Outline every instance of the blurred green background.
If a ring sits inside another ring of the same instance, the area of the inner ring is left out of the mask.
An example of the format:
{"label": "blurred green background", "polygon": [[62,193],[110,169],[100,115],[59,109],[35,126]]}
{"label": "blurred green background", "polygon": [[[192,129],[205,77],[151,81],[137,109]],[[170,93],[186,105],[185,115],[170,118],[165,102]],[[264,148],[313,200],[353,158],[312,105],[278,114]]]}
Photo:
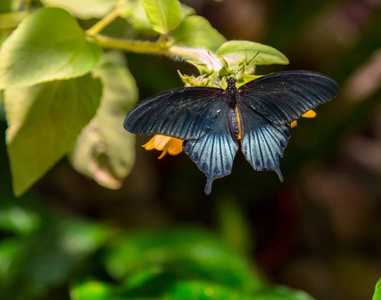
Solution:
{"label": "blurred green background", "polygon": [[[4,137],[7,124],[1,110],[0,183],[0,291],[1,299],[70,299],[70,289],[72,299],[98,299],[94,296],[81,297],[83,291],[99,291],[99,299],[126,299],[155,297],[175,282],[174,278],[201,280],[192,291],[196,292],[206,282],[216,282],[228,288],[239,287],[248,292],[265,282],[303,290],[317,299],[332,300],[346,299],[350,300],[371,299],[375,285],[381,273],[381,0],[352,0],[344,1],[322,0],[228,0],[222,1],[190,0],[182,2],[192,7],[229,40],[240,39],[255,41],[275,47],[289,58],[290,66],[257,67],[258,74],[288,69],[302,69],[321,72],[337,81],[341,87],[341,93],[336,99],[316,109],[317,118],[299,120],[280,165],[286,181],[280,183],[274,172],[254,172],[241,154],[237,155],[231,175],[214,182],[211,196],[204,196],[205,177],[185,154],[158,160],[159,152],[145,150],[140,146],[148,141],[148,137],[137,137],[135,166],[121,189],[116,191],[105,189],[74,171],[66,160],[60,162],[24,196],[14,199]],[[182,86],[176,70],[188,74],[196,73],[195,69],[184,63],[166,58],[126,53],[127,64],[137,83],[141,100],[166,89]],[[187,290],[179,285],[179,294]],[[147,294],[148,287],[155,287]]]}

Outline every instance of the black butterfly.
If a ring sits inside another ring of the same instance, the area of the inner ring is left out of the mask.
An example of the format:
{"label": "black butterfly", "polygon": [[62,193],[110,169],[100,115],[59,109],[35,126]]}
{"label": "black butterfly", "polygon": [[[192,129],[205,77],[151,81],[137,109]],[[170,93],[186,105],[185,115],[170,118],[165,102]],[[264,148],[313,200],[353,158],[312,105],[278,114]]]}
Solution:
{"label": "black butterfly", "polygon": [[[339,87],[335,81],[321,74],[307,71],[284,71],[263,76],[236,88],[236,79],[232,77],[227,78],[228,86],[226,90],[212,87],[183,87],[162,92],[147,99],[138,104],[125,118],[124,127],[127,131],[136,134],[159,134],[184,140],[183,149],[189,156],[207,176],[207,182],[205,188],[205,193],[210,195],[213,180],[230,174],[234,158],[240,144],[243,154],[255,170],[274,170],[283,182],[283,177],[279,168],[279,159],[282,155],[291,134],[291,123],[316,106],[332,99],[338,94]],[[237,140],[240,132],[242,138]]]}

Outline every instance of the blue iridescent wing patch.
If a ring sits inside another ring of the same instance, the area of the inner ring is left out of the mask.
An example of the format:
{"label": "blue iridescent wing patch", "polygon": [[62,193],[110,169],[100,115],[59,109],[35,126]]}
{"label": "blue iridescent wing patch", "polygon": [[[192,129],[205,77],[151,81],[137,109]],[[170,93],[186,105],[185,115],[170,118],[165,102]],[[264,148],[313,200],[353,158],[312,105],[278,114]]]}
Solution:
{"label": "blue iridescent wing patch", "polygon": [[229,107],[225,103],[221,101],[218,116],[213,121],[209,129],[205,135],[199,139],[185,141],[183,145],[183,149],[189,156],[196,163],[200,170],[204,172],[207,177],[207,182],[204,190],[207,195],[211,193],[212,185],[214,179],[230,175],[234,158],[238,149],[237,139],[233,138],[232,131],[235,131],[232,127],[232,120],[236,118],[236,114],[235,110]]}
{"label": "blue iridescent wing patch", "polygon": [[241,149],[245,157],[254,169],[255,170],[273,170],[277,173],[280,180],[283,181],[283,177],[279,166],[281,157],[291,135],[291,129],[289,125],[279,124],[273,124],[256,112],[250,107],[245,104],[239,105],[238,106],[239,115],[241,120]]}

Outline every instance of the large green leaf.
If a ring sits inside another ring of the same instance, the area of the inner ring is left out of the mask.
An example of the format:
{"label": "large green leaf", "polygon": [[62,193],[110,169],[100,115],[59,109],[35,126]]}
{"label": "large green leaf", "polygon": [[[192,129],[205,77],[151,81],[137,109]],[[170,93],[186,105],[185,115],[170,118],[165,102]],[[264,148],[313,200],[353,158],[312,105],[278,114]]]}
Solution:
{"label": "large green leaf", "polygon": [[184,228],[175,230],[130,233],[120,240],[114,238],[111,245],[111,250],[106,257],[106,266],[110,274],[120,282],[111,284],[95,280],[75,283],[71,289],[72,300],[81,300],[94,299],[101,300],[111,299],[115,300],[128,299],[171,299],[175,300],[190,299],[204,300],[211,299],[270,300],[313,300],[306,293],[282,287],[265,286],[260,279],[252,265],[232,252],[214,236],[201,230]]}
{"label": "large green leaf", "polygon": [[[112,276],[119,279],[127,278],[128,285],[135,288],[137,292],[142,293],[151,285],[153,293],[159,293],[161,289],[159,282],[164,280],[168,285],[182,278],[205,280],[240,289],[244,291],[255,291],[263,285],[259,276],[243,258],[234,254],[221,242],[213,236],[201,230],[179,229],[178,230],[131,234],[122,239],[115,242],[105,261],[107,269]],[[137,278],[141,278],[141,274],[150,274],[147,278],[137,285]],[[158,283],[157,290],[152,288]]]}
{"label": "large green leaf", "polygon": [[75,16],[82,19],[96,18],[100,18],[104,17],[107,13],[111,11],[114,6],[114,0],[80,0],[82,1],[74,0],[40,0],[46,6],[58,7],[62,8],[66,10]]}
{"label": "large green leaf", "polygon": [[125,66],[122,54],[117,52],[105,55],[99,65],[94,71],[94,75],[100,77],[103,83],[103,94],[100,106],[95,117],[84,129],[78,138],[70,155],[70,160],[74,168],[78,171],[94,179],[100,184],[109,188],[120,188],[123,180],[131,170],[135,156],[135,136],[126,132],[122,126],[124,118],[137,100],[137,87],[134,79]]}
{"label": "large green leaf", "polygon": [[170,31],[174,29],[180,24],[181,20],[181,8],[179,0],[141,0],[142,4],[144,8],[148,18],[152,26],[155,31],[162,34],[166,34]]}
{"label": "large green leaf", "polygon": [[99,105],[101,94],[101,84],[99,79],[93,79],[89,74],[83,77],[62,81],[47,82],[36,86],[5,90],[5,105],[7,118],[9,126],[6,139],[13,180],[14,193],[21,196],[31,185],[39,179],[60,159],[67,153],[82,129],[94,115]]}
{"label": "large green leaf", "polygon": [[238,289],[234,289],[219,285],[210,283],[194,281],[180,281],[173,286],[165,295],[162,299],[167,300],[168,299],[174,300],[189,299],[189,298],[201,300],[214,299],[227,299],[250,300],[312,300],[314,299],[302,291],[296,291],[286,288],[281,288],[277,287],[269,288],[250,293],[245,292]]}
{"label": "large green leaf", "polygon": [[183,21],[172,33],[172,35],[175,40],[177,44],[182,45],[189,47],[196,48],[203,48],[215,52],[226,40],[217,30],[213,28],[209,22],[204,18],[200,16],[190,16]]}
{"label": "large green leaf", "polygon": [[185,299],[204,300],[219,300],[223,299],[246,300],[313,300],[313,298],[304,292],[290,289],[283,287],[272,287],[254,292],[246,292],[239,289],[231,288],[210,282],[193,280],[180,280],[166,285],[165,280],[157,282],[162,290],[162,294],[152,294],[152,290],[158,286],[147,285],[142,293],[137,293],[124,285],[112,285],[104,282],[96,281],[90,281],[78,283],[73,286],[71,292],[72,300],[119,300],[128,299],[133,300],[144,299],[181,300]]}
{"label": "large green leaf", "polygon": [[41,8],[25,19],[4,43],[0,51],[0,89],[18,86],[26,86],[48,81],[59,79],[67,79],[81,76],[91,71],[100,58],[102,52],[101,48],[94,44],[86,41],[85,34],[79,26],[76,20],[70,14],[63,10],[58,8]]}
{"label": "large green leaf", "polygon": [[232,69],[237,68],[241,68],[243,63],[245,64],[255,57],[250,66],[246,66],[249,72],[251,72],[254,64],[259,65],[282,64],[288,64],[289,62],[285,55],[284,56],[281,52],[274,48],[266,45],[254,42],[248,41],[230,41],[223,44],[217,51],[217,55],[223,57],[227,61],[229,65]]}
{"label": "large green leaf", "polygon": [[372,300],[381,300],[381,278],[377,283],[375,288],[375,292],[373,297]]}
{"label": "large green leaf", "polygon": [[[0,290],[3,299],[41,299],[42,295],[50,291],[55,287],[65,284],[70,276],[81,270],[81,262],[88,256],[96,251],[108,239],[110,232],[109,228],[102,224],[97,224],[79,219],[69,219],[63,220],[56,219],[51,223],[47,223],[41,230],[27,238],[19,240],[20,244],[12,245],[15,249],[10,249],[4,256],[12,254],[10,264],[6,271],[7,281],[3,290]],[[0,245],[0,262],[2,254]]]}

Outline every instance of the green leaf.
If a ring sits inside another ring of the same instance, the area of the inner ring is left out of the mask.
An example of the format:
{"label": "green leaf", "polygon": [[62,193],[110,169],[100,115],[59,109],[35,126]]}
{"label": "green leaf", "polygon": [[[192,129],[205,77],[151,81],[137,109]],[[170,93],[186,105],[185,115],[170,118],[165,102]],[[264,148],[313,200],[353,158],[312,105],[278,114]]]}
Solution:
{"label": "green leaf", "polygon": [[67,282],[70,275],[78,274],[83,266],[82,262],[87,257],[93,253],[103,245],[110,235],[110,229],[103,224],[97,224],[79,219],[72,219],[60,220],[55,219],[52,223],[48,224],[41,230],[29,238],[22,240],[21,249],[16,258],[11,263],[7,272],[8,278],[8,284],[4,294],[4,299],[41,299],[41,296],[51,290],[55,287],[64,285]]}
{"label": "green leaf", "polygon": [[[262,286],[262,282],[258,274],[254,272],[252,266],[248,265],[244,259],[232,253],[226,246],[213,236],[201,230],[185,229],[180,229],[169,231],[160,231],[149,233],[130,234],[120,240],[116,240],[105,261],[108,271],[115,278],[122,279],[129,275],[127,279],[128,285],[133,286],[138,291],[142,293],[151,285],[153,293],[160,293],[161,288],[159,283],[155,291],[153,285],[163,280],[168,284],[183,278],[205,280],[240,289],[244,291],[253,291],[258,289]],[[146,273],[151,272],[152,276],[145,279],[136,286],[136,278],[131,277],[131,274]],[[150,272],[154,266],[160,272],[154,271]]]}
{"label": "green leaf", "polygon": [[2,287],[2,286],[9,278],[8,274],[10,271],[10,267],[13,262],[17,257],[17,256],[21,249],[21,244],[19,240],[15,238],[9,238],[7,239],[2,239],[0,243],[0,291]]}
{"label": "green leaf", "polygon": [[218,49],[217,54],[218,56],[222,56],[229,64],[232,68],[237,67],[244,61],[248,62],[257,54],[253,62],[257,65],[284,64],[288,64],[289,62],[287,58],[279,51],[272,47],[263,44],[247,41],[230,41],[225,43]]}
{"label": "green leaf", "polygon": [[101,85],[100,80],[94,79],[90,75],[65,81],[56,81],[30,87],[5,90],[5,104],[7,119],[9,126],[6,137],[8,151],[13,179],[14,194],[18,196],[22,194],[39,179],[59,160],[68,152],[82,129],[94,115],[99,105],[101,94]]}
{"label": "green leaf", "polygon": [[208,85],[210,81],[210,77],[206,77],[205,75],[197,77],[180,74],[182,73],[178,70],[179,77],[186,86],[208,86]]}
{"label": "green leaf", "polygon": [[[144,8],[141,1],[135,0],[117,0],[116,4],[120,12],[120,16],[126,19],[130,22],[134,29],[146,35],[157,35],[157,32],[153,28],[148,18]],[[181,4],[181,19],[184,19],[189,16],[195,13],[194,9],[182,3]]]}
{"label": "green leaf", "polygon": [[141,0],[142,4],[144,8],[148,18],[152,26],[155,31],[161,34],[166,34],[170,31],[174,29],[180,24],[181,20],[181,8],[179,0]]}
{"label": "green leaf", "polygon": [[314,299],[302,291],[296,291],[286,288],[270,288],[265,290],[252,293],[248,293],[238,289],[234,289],[211,283],[192,281],[180,281],[173,286],[163,299],[171,299],[175,300],[188,299],[191,295],[193,299],[221,299],[258,300],[312,300]]}
{"label": "green leaf", "polygon": [[7,230],[18,234],[22,234],[26,235],[37,230],[39,227],[41,222],[40,218],[37,213],[22,206],[12,205],[14,206],[3,207],[0,211],[0,228],[3,230]]}
{"label": "green leaf", "polygon": [[113,9],[115,0],[80,0],[82,1],[75,0],[40,0],[45,6],[58,7],[68,11],[73,15],[79,18],[84,19],[97,18],[101,18],[105,16],[109,12]]}
{"label": "green leaf", "polygon": [[89,299],[96,300],[115,300],[130,299],[134,300],[143,299],[181,300],[186,299],[195,299],[202,300],[213,299],[217,300],[222,299],[255,300],[313,300],[313,298],[304,292],[290,289],[283,287],[277,287],[269,288],[255,292],[248,292],[235,288],[231,288],[211,282],[192,280],[184,280],[180,279],[171,283],[166,282],[163,276],[161,280],[153,283],[161,286],[161,292],[157,294],[152,294],[152,289],[157,289],[157,286],[147,285],[145,289],[140,293],[124,285],[112,285],[104,282],[96,281],[89,281],[75,284],[71,290],[72,300],[85,300]]}
{"label": "green leaf", "polygon": [[26,86],[48,81],[59,79],[67,79],[81,76],[91,71],[100,58],[102,52],[101,48],[85,40],[85,34],[79,26],[76,20],[70,14],[63,10],[56,8],[41,8],[25,19],[4,43],[0,51],[0,89],[18,86]]}
{"label": "green leaf", "polygon": [[134,29],[146,35],[157,35],[157,32],[153,28],[151,24],[143,7],[141,2],[136,0],[118,0],[117,3],[120,12],[120,16],[126,19],[132,25]]}
{"label": "green leaf", "polygon": [[304,292],[299,290],[295,290],[285,287],[271,287],[257,292],[253,294],[253,298],[251,299],[260,300],[315,300],[311,296]]}
{"label": "green leaf", "polygon": [[373,296],[372,300],[381,300],[381,277],[380,279],[377,283],[375,288],[375,292]]}
{"label": "green leaf", "polygon": [[193,8],[186,5],[182,3],[180,3],[181,7],[181,19],[184,20],[188,17],[192,15],[196,14],[196,12]]}
{"label": "green leaf", "polygon": [[124,118],[128,112],[136,102],[138,94],[135,80],[126,68],[122,53],[117,52],[105,54],[98,67],[94,70],[93,74],[101,79],[103,83],[103,94],[100,106],[95,117],[84,129],[78,138],[70,155],[70,160],[74,168],[81,173],[92,178],[102,185],[109,188],[115,189],[121,187],[123,180],[131,170],[135,159],[135,136],[126,132],[122,126]]}
{"label": "green leaf", "polygon": [[[109,284],[93,280],[92,281],[88,281],[74,284],[71,288],[70,294],[72,300],[123,300],[127,299],[121,295],[118,288]],[[129,297],[130,300],[135,300]],[[140,299],[143,300],[145,299]]]}
{"label": "green leaf", "polygon": [[204,18],[200,16],[190,16],[183,21],[172,33],[172,35],[175,40],[177,44],[193,48],[203,48],[209,50],[213,52],[217,50],[226,40],[217,30],[213,28],[209,22]]}

